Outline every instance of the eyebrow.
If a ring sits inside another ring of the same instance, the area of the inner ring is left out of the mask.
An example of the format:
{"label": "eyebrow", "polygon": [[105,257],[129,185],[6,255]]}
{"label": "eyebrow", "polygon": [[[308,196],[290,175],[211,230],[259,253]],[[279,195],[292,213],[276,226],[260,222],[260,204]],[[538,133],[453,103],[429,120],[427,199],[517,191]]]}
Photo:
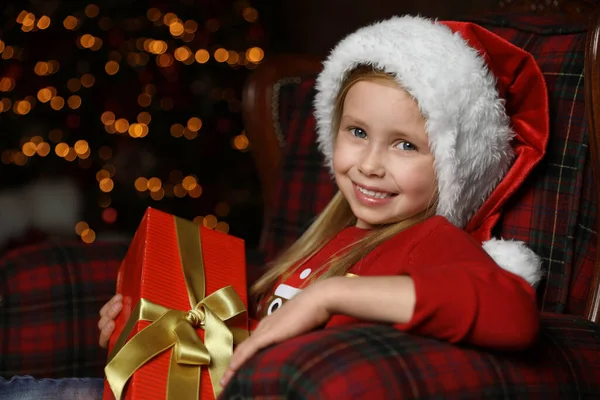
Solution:
{"label": "eyebrow", "polygon": [[[406,132],[398,130],[394,130],[390,132],[395,136],[398,136],[409,141],[417,143],[418,142],[422,142],[422,138],[417,137],[413,134]],[[368,124],[364,122],[360,119],[347,114],[343,114],[340,120],[340,123],[345,119],[350,123],[365,127],[368,127]]]}
{"label": "eyebrow", "polygon": [[349,120],[349,121],[358,125],[366,126],[367,124],[363,121],[350,115],[344,114],[343,114],[340,120],[340,122],[345,119]]}

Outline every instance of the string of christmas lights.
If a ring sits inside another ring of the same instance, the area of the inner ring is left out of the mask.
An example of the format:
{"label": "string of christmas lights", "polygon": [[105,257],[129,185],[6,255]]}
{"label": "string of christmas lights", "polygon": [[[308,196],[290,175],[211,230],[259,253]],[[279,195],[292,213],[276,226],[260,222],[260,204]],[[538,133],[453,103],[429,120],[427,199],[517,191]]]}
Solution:
{"label": "string of christmas lights", "polygon": [[[77,177],[87,197],[87,219],[73,228],[85,243],[96,241],[97,230],[108,229],[122,220],[121,229],[134,229],[147,204],[164,209],[226,233],[231,229],[226,219],[236,204],[247,202],[256,188],[255,178],[249,179],[252,162],[247,153],[251,145],[241,126],[241,88],[247,74],[264,59],[264,34],[259,22],[259,12],[247,1],[184,0],[151,6],[144,2],[107,6],[63,1],[45,2],[33,1],[27,9],[4,12],[4,29],[0,34],[0,127],[15,134],[0,136],[0,162],[15,177],[40,175],[49,172]],[[25,175],[14,168],[33,171]]]}

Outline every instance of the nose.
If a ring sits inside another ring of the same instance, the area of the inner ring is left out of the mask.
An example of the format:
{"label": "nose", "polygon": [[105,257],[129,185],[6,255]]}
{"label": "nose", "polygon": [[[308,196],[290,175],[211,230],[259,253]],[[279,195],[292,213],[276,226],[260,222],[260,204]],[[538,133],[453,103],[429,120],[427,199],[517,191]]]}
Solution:
{"label": "nose", "polygon": [[359,172],[366,176],[383,177],[385,173],[384,162],[384,155],[379,151],[373,145],[369,145],[365,147],[357,166]]}

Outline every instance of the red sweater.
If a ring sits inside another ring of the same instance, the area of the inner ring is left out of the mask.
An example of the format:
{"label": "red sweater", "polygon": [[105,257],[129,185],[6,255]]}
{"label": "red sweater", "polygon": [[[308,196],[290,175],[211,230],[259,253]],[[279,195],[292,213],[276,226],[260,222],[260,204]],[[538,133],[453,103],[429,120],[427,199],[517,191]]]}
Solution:
{"label": "red sweater", "polygon": [[[534,290],[525,280],[499,267],[470,235],[449,223],[445,218],[436,216],[401,232],[378,247],[351,268],[350,272],[359,276],[382,276],[407,275],[412,278],[416,292],[416,303],[412,319],[407,323],[394,325],[397,329],[453,342],[467,342],[475,345],[501,349],[520,349],[528,346],[537,336],[539,318]],[[363,236],[368,231],[350,226],[342,231],[284,282],[277,282],[273,294],[267,298],[262,311],[264,315],[274,310],[300,290],[309,277],[335,253]],[[358,321],[346,316],[334,315],[325,327],[336,326]],[[382,308],[394,305],[382,304]]]}

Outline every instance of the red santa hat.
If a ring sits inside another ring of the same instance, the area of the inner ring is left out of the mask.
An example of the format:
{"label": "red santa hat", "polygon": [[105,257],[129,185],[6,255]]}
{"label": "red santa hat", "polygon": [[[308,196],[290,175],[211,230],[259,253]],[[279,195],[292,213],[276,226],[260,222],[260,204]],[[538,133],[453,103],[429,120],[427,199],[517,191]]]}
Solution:
{"label": "red santa hat", "polygon": [[543,76],[532,56],[482,27],[471,23],[435,21],[419,17],[396,17],[364,27],[346,37],[332,50],[317,81],[317,93],[314,104],[319,146],[330,169],[332,165],[334,134],[331,130],[336,97],[347,74],[360,65],[370,65],[393,75],[401,86],[416,100],[424,117],[438,181],[439,199],[436,213],[445,217],[453,224],[464,229],[482,242],[484,248],[500,266],[524,278],[535,286],[542,275],[540,259],[522,242],[493,239],[491,233],[507,200],[519,187],[544,155],[549,133],[547,94]]}

